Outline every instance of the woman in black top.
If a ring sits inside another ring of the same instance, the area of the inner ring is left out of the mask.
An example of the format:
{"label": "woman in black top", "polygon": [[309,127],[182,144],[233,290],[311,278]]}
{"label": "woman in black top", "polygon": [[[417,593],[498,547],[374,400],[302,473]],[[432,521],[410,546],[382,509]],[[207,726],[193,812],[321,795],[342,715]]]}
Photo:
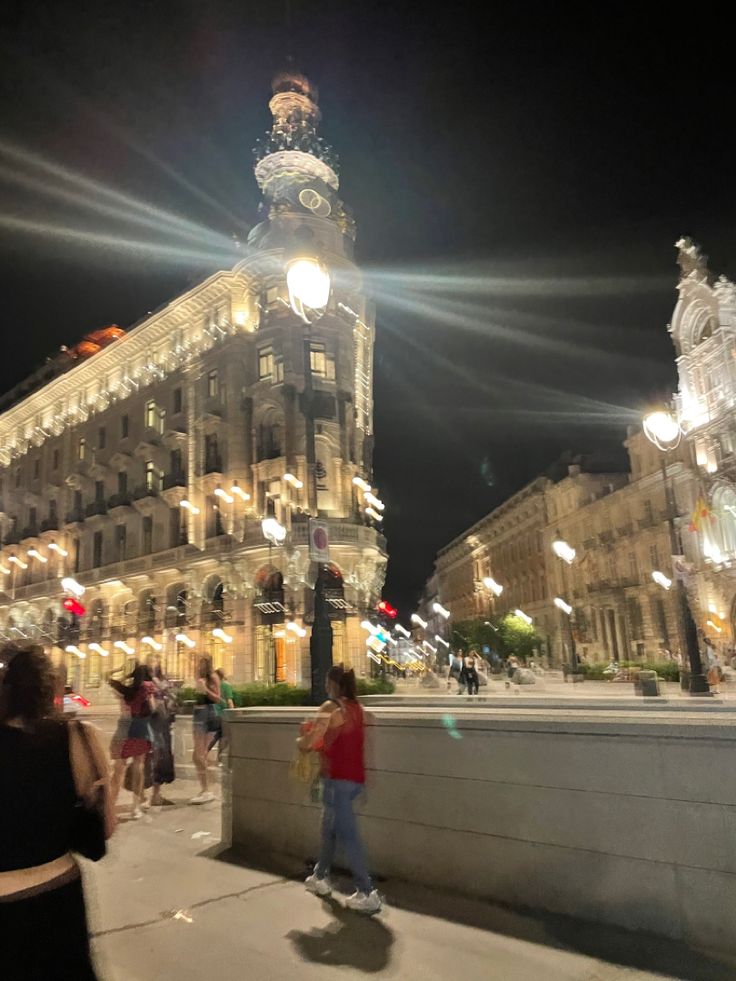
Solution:
{"label": "woman in black top", "polygon": [[0,768],[5,792],[0,810],[0,948],[2,981],[92,981],[96,977],[90,956],[83,892],[79,869],[69,850],[75,804],[81,798],[90,798],[97,783],[105,789],[107,838],[113,833],[114,815],[107,789],[107,763],[104,748],[94,727],[85,726],[84,735],[54,713],[54,672],[50,661],[39,647],[24,648],[7,647],[0,651],[0,661],[8,665],[0,684]]}

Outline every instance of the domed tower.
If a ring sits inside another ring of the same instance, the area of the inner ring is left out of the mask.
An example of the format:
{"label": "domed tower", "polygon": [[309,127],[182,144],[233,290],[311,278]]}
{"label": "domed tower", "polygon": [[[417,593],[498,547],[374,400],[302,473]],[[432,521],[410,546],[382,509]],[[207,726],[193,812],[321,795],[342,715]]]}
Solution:
{"label": "domed tower", "polygon": [[331,554],[341,535],[360,544],[354,555],[343,554],[343,570],[365,602],[381,588],[385,563],[385,544],[380,531],[383,506],[372,484],[372,368],[375,315],[363,292],[362,276],[354,263],[355,223],[339,196],[338,157],[317,132],[321,117],[316,87],[301,73],[289,69],[276,75],[269,104],[273,120],[270,130],[254,149],[256,180],[262,194],[260,221],[248,235],[248,256],[238,266],[252,285],[251,306],[257,309],[256,343],[258,382],[249,390],[254,438],[253,471],[256,509],[263,514],[272,513],[293,528],[292,541],[298,542],[297,524],[308,515],[329,519]]}

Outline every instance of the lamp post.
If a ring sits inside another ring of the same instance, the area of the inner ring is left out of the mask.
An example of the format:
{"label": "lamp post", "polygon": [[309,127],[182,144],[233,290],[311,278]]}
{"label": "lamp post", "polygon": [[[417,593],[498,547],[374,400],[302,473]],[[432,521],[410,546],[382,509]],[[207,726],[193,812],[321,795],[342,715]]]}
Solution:
{"label": "lamp post", "polygon": [[[660,467],[664,486],[671,555],[674,564],[675,556],[683,553],[679,530],[675,518],[675,503],[672,485],[667,469],[666,454],[679,446],[682,435],[681,425],[670,410],[658,409],[646,415],[643,421],[644,435],[660,450]],[[689,690],[691,695],[706,696],[710,694],[710,689],[703,670],[698,641],[697,627],[691,610],[683,577],[673,570],[676,583],[676,593],[679,633],[688,657],[690,672]]]}
{"label": "lamp post", "polygon": [[[311,335],[309,329],[312,320],[321,317],[329,301],[331,282],[329,271],[315,256],[301,254],[286,263],[286,281],[292,310],[305,324],[303,340],[304,375],[303,412],[305,423],[305,451],[307,474],[307,491],[308,509],[312,517],[318,517],[318,493],[316,469],[316,451],[314,409],[314,394],[311,361]],[[326,698],[325,679],[332,662],[333,634],[325,595],[321,562],[318,566],[314,594],[314,613],[310,641],[311,692],[310,697],[312,704],[321,704]]]}
{"label": "lamp post", "polygon": [[[571,565],[575,558],[577,552],[562,538],[559,528],[556,533],[556,537],[552,544],[553,553],[562,561],[562,572],[563,592],[565,596],[569,595],[567,584],[565,569],[567,565]],[[574,611],[572,607],[566,608],[555,600],[555,604],[560,609],[562,619],[568,633],[569,647],[570,673],[577,674],[578,666],[573,623]]]}

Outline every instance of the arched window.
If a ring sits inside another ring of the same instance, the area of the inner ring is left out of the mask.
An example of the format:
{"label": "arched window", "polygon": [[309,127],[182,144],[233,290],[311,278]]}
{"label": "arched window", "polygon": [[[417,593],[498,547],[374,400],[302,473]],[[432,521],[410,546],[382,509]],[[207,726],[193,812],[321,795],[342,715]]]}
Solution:
{"label": "arched window", "polygon": [[723,555],[728,556],[736,554],[736,490],[730,486],[721,486],[715,492],[713,498],[713,514],[716,519],[715,525],[712,525],[710,530],[706,529],[706,534],[719,549]]}
{"label": "arched window", "polygon": [[155,597],[152,592],[147,591],[141,596],[140,607],[140,629],[145,633],[152,633],[156,628],[157,606]]}
{"label": "arched window", "polygon": [[257,428],[257,462],[278,458],[284,455],[284,418],[275,410],[270,410],[264,414]]}

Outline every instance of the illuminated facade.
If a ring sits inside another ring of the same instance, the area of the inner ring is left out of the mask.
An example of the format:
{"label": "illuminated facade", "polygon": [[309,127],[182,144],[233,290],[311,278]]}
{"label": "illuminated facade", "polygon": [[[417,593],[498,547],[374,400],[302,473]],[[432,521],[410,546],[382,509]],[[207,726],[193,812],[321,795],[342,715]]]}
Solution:
{"label": "illuminated facade", "polygon": [[[317,514],[329,523],[330,563],[321,567],[334,628],[335,656],[368,673],[360,614],[380,596],[387,557],[376,510],[366,512],[365,487],[372,482],[372,398],[373,314],[353,260],[354,224],[339,198],[337,170],[332,152],[315,133],[319,117],[316,89],[302,76],[289,72],[276,77],[270,103],[274,127],[256,150],[255,175],[263,195],[261,221],[249,235],[247,256],[231,270],[219,271],[106,345],[50,373],[0,414],[0,522],[2,527],[0,629],[6,639],[36,638],[67,664],[71,679],[85,689],[99,687],[102,674],[145,656],[159,656],[172,678],[191,680],[198,654],[207,652],[237,680],[307,682],[309,675],[308,631],[318,566],[309,559],[308,517]],[[329,273],[332,288],[317,316],[287,287],[286,268],[303,256],[316,258]],[[63,612],[60,579],[66,574],[85,586],[85,616],[75,623]],[[282,545],[265,540],[261,521],[271,515],[287,530]]]}
{"label": "illuminated facade", "polygon": [[[559,482],[539,477],[439,552],[435,566],[440,601],[451,610],[454,621],[502,614],[519,608],[531,617],[542,641],[541,650],[555,664],[570,663],[568,616],[553,604],[557,596],[572,606],[576,652],[592,662],[662,657],[664,650],[677,651],[682,646],[675,596],[652,580],[652,571],[665,570],[670,575],[670,549],[665,488],[658,452],[640,432],[630,432],[626,443],[632,473],[591,473],[574,464]],[[680,514],[688,511],[692,501],[692,486],[684,446],[665,462]],[[551,545],[560,538],[576,551],[570,565],[556,556]],[[484,581],[490,578],[504,589],[497,597]]]}
{"label": "illuminated facade", "polygon": [[683,543],[692,571],[688,579],[689,594],[698,611],[697,626],[718,648],[727,649],[733,646],[736,608],[736,284],[721,276],[716,279],[708,269],[707,260],[695,243],[685,237],[677,243],[680,272],[678,287],[679,298],[674,311],[670,331],[676,351],[679,388],[676,398],[677,412],[689,450],[688,460],[692,478],[691,497],[702,502],[694,521],[684,521]]}

